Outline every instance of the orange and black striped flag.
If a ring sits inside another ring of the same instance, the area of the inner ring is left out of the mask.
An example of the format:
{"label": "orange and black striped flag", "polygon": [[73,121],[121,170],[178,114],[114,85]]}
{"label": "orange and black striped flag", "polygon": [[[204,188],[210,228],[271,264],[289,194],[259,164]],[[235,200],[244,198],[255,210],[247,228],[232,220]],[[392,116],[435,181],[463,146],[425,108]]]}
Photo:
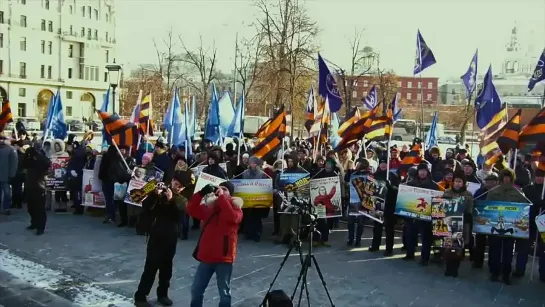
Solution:
{"label": "orange and black striped flag", "polygon": [[141,134],[146,135],[153,135],[153,131],[154,131],[153,127],[152,114],[152,98],[151,93],[145,96],[140,105],[139,112],[139,122],[140,130]]}
{"label": "orange and black striped flag", "polygon": [[360,115],[359,111],[357,107],[353,107],[351,111],[347,114],[345,121],[339,126],[338,131],[338,136],[343,137],[348,128],[357,121],[359,120],[360,116]]}
{"label": "orange and black striped flag", "polygon": [[364,113],[360,115],[357,121],[356,121],[348,127],[346,129],[343,134],[342,139],[334,150],[337,152],[339,152],[351,146],[356,143],[361,139],[363,139],[368,132],[371,126],[373,119],[377,112],[380,105],[380,103],[371,110]]}
{"label": "orange and black striped flag", "polygon": [[254,136],[259,139],[263,138],[267,135],[265,134],[268,128],[272,121],[272,118],[269,118],[266,122],[262,124],[262,125],[256,132]]}
{"label": "orange and black striped flag", "polygon": [[284,110],[284,106],[282,106],[269,121],[266,122],[260,129],[260,137],[257,143],[254,148],[254,155],[259,158],[264,159],[269,156],[275,153],[282,145],[282,141],[286,134],[286,113]]}
{"label": "orange and black striped flag", "polygon": [[131,147],[137,145],[139,132],[137,126],[129,121],[121,119],[117,114],[111,114],[106,112],[102,112],[97,109],[97,112],[104,126],[104,128],[112,138],[112,141],[119,146],[127,146]]}
{"label": "orange and black striped flag", "polygon": [[481,128],[481,140],[480,144],[481,154],[485,156],[495,153],[499,149],[496,141],[501,134],[506,124],[507,118],[507,108],[505,103],[502,108],[482,130]]}
{"label": "orange and black striped flag", "polygon": [[311,128],[314,123],[315,119],[315,111],[316,102],[316,98],[314,94],[314,90],[312,86],[309,92],[307,100],[306,115],[306,120],[304,125],[308,132],[310,133]]}
{"label": "orange and black striped flag", "polygon": [[519,144],[519,136],[521,129],[521,114],[522,110],[520,108],[516,113],[504,126],[502,130],[501,135],[497,138],[496,142],[499,148],[503,154],[507,154],[511,149],[517,149]]}
{"label": "orange and black striped flag", "polygon": [[387,140],[387,132],[389,132],[388,125],[389,127],[389,119],[387,115],[382,115],[384,116],[375,116],[375,117],[372,121],[368,132],[365,137],[367,141],[382,141]]}
{"label": "orange and black striped flag", "polygon": [[13,121],[13,115],[11,109],[11,105],[8,99],[7,101],[3,102],[2,105],[2,109],[0,115],[0,133],[4,130],[8,123],[14,122]]}
{"label": "orange and black striped flag", "polygon": [[519,136],[519,141],[521,144],[526,143],[543,143],[545,139],[545,107],[539,111],[539,112],[522,130]]}
{"label": "orange and black striped flag", "polygon": [[415,143],[411,148],[411,149],[403,159],[401,163],[401,168],[404,169],[408,170],[412,166],[420,164],[423,160],[422,155],[422,145],[419,143]]}

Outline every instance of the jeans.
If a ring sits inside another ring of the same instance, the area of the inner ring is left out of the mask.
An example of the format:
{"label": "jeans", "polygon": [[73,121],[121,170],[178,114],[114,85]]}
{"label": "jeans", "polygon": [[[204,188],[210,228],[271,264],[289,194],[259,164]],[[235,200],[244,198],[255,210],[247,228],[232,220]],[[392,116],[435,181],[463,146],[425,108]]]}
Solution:
{"label": "jeans", "polygon": [[[364,228],[364,216],[362,215],[355,216],[353,215],[349,215],[348,218],[348,241],[350,242],[354,242],[354,238],[356,243],[360,243],[361,242],[361,238],[363,234]],[[353,235],[356,234],[356,236]]]}
{"label": "jeans", "polygon": [[431,249],[432,237],[432,227],[431,222],[422,221],[418,220],[413,220],[411,221],[407,220],[407,256],[414,256],[416,248],[418,244],[418,234],[420,234],[421,241],[422,245],[421,250],[421,260],[425,262],[429,261]]}
{"label": "jeans", "polygon": [[2,193],[0,200],[1,201],[0,212],[5,211],[10,209],[11,205],[11,191],[10,186],[8,182],[0,182],[0,193]]}
{"label": "jeans", "polygon": [[114,197],[114,183],[107,182],[103,182],[102,186],[102,190],[104,195],[106,205],[106,209],[107,217],[113,221],[115,221],[116,211],[116,206],[114,202],[113,195]]}
{"label": "jeans", "polygon": [[526,271],[526,265],[528,261],[530,249],[530,240],[528,239],[516,239],[515,244],[515,250],[517,254],[516,257],[516,264],[515,268],[516,272],[523,273]]}
{"label": "jeans", "polygon": [[190,218],[186,211],[184,212],[181,217],[181,222],[180,220],[181,226],[181,239],[185,240],[188,239],[189,226]]}
{"label": "jeans", "polygon": [[212,264],[200,263],[197,268],[191,288],[191,300],[190,307],[203,307],[204,293],[213,274],[216,273],[216,280],[220,298],[219,307],[230,307],[231,303],[230,284],[233,265],[230,263],[224,263]]}

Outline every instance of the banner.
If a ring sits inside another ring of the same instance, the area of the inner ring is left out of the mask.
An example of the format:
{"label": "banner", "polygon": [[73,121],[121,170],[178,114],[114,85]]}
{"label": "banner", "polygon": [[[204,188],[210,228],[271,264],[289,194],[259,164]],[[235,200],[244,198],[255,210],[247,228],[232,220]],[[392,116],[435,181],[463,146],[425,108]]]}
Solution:
{"label": "banner", "polygon": [[538,232],[540,233],[541,238],[542,242],[545,242],[545,214],[540,214],[542,215],[537,216],[535,220]]}
{"label": "banner", "polygon": [[481,184],[477,183],[469,182],[467,182],[467,190],[473,195],[475,195],[476,191],[481,187]]}
{"label": "banner", "polygon": [[431,203],[432,197],[440,197],[443,195],[443,191],[438,191],[404,185],[400,185],[398,191],[398,195],[396,203],[395,214],[400,216],[417,219],[425,221],[431,221]]}
{"label": "banner", "polygon": [[202,188],[209,184],[216,186],[216,187],[223,182],[227,181],[225,180],[220,178],[206,173],[200,173],[200,175],[197,179],[197,181],[194,189],[195,193],[199,192]]}
{"label": "banner", "polygon": [[439,247],[460,249],[464,247],[463,232],[463,218],[465,207],[465,199],[462,197],[449,199],[441,197],[433,197],[431,201],[432,213],[432,233],[434,237],[434,246]]}
{"label": "banner", "polygon": [[386,182],[384,181],[374,179],[372,176],[362,175],[356,175],[350,177],[350,198],[349,215],[357,215],[362,214],[382,224],[384,220],[385,198],[386,200],[387,191]]}
{"label": "banner", "polygon": [[283,172],[279,174],[278,186],[279,195],[282,199],[281,209],[277,213],[284,214],[288,214],[297,213],[297,208],[292,203],[292,198],[307,205],[310,204],[310,174],[305,172],[301,173],[285,173]]}
{"label": "banner", "polygon": [[[199,177],[203,169],[209,165],[206,164],[201,164],[195,167],[191,168],[191,170],[197,179]],[[227,174],[227,167],[226,163],[219,163],[219,165]]]}
{"label": "banner", "polygon": [[82,177],[82,206],[91,207],[101,208],[105,208],[105,200],[102,191],[94,191],[93,188],[95,179],[93,170],[84,169]]}
{"label": "banner", "polygon": [[147,196],[150,193],[154,190],[157,183],[162,181],[164,174],[161,170],[156,167],[152,168],[145,168],[141,166],[138,166],[133,169],[131,179],[129,182],[125,196],[125,203],[141,207],[142,206],[142,202]]}
{"label": "banner", "polygon": [[310,180],[310,200],[311,200],[318,218],[323,218],[338,217],[342,216],[342,203],[341,186],[339,176],[331,177]]}
{"label": "banner", "polygon": [[273,203],[273,184],[272,179],[268,178],[269,179],[232,179],[231,182],[234,186],[234,195],[243,199],[244,203],[243,208],[268,208],[272,207]]}
{"label": "banner", "polygon": [[51,165],[46,176],[46,187],[56,191],[66,191],[66,188],[64,184],[64,180],[66,173],[66,168],[69,158],[70,157],[51,157]]}
{"label": "banner", "polygon": [[527,239],[529,238],[529,221],[531,204],[525,203],[520,203],[496,201],[475,201],[473,213],[473,232],[482,234]]}

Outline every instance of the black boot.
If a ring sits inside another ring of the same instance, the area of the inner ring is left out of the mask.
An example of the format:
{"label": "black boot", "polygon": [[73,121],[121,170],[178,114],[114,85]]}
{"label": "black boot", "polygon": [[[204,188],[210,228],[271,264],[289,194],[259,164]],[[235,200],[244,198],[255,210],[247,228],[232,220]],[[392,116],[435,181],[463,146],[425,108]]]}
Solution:
{"label": "black boot", "polygon": [[162,305],[165,306],[171,306],[173,305],[173,301],[167,296],[160,296],[162,297],[158,297],[157,301]]}

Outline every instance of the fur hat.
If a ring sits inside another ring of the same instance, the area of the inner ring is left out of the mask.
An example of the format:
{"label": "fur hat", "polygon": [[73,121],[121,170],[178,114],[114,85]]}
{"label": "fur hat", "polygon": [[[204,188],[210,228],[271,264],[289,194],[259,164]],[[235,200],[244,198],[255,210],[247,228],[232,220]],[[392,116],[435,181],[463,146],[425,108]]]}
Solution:
{"label": "fur hat", "polygon": [[427,163],[420,163],[417,167],[417,171],[423,170],[424,169],[428,171],[429,173],[429,168]]}
{"label": "fur hat", "polygon": [[456,171],[453,176],[453,180],[457,178],[462,180],[464,183],[465,184],[467,183],[467,179],[465,173],[462,171]]}
{"label": "fur hat", "polygon": [[502,182],[503,182],[504,177],[510,177],[512,182],[514,182],[516,178],[515,175],[514,171],[508,168],[505,168],[499,172],[499,181]]}

